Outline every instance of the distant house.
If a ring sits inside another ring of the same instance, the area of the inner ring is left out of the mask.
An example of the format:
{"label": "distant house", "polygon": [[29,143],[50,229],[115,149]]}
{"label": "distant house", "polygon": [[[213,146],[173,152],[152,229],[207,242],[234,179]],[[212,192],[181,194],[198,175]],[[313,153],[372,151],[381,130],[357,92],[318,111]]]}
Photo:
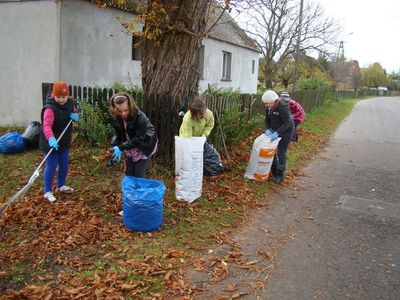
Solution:
{"label": "distant house", "polygon": [[340,90],[344,90],[351,89],[355,90],[362,87],[362,77],[360,68],[357,60],[347,61],[343,60],[339,60],[331,63],[331,71],[333,74],[336,83],[336,87]]}
{"label": "distant house", "polygon": [[[133,19],[135,15],[128,9],[109,8],[103,9],[92,4],[87,0],[74,0],[63,2],[51,0],[36,1],[0,0],[0,112],[0,126],[9,125],[24,125],[39,118],[41,107],[41,83],[62,80],[74,85],[111,86],[116,80],[141,86],[141,70],[140,51],[131,46],[136,42],[134,38],[122,32],[120,23],[115,17],[120,16],[126,20]],[[243,93],[256,93],[259,53],[255,44],[226,13],[221,24],[215,27],[207,39],[203,40],[202,56],[200,90],[206,89],[209,84],[224,88],[240,89]],[[141,30],[142,24],[138,24],[138,29]],[[130,1],[134,4],[142,1]]]}

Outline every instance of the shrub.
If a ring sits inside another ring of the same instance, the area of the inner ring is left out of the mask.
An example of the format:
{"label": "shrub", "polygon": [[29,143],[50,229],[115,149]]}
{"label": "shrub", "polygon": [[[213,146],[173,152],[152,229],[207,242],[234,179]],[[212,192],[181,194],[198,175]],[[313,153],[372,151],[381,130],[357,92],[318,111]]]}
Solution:
{"label": "shrub", "polygon": [[310,78],[304,79],[300,81],[298,86],[299,90],[315,90],[321,88],[330,88],[332,85],[333,84],[329,81],[325,79],[316,77],[315,76],[311,76]]}
{"label": "shrub", "polygon": [[209,85],[209,88],[201,93],[201,96],[205,97],[210,96],[225,96],[223,97],[232,96],[236,96],[240,95],[240,91],[239,89],[227,88],[220,88],[216,85]]}
{"label": "shrub", "polygon": [[265,86],[259,86],[258,85],[256,94],[258,95],[262,95],[267,89]]}
{"label": "shrub", "polygon": [[122,91],[130,93],[134,98],[142,98],[142,97],[144,93],[142,88],[134,85],[129,87],[128,87],[121,81],[117,81],[112,84],[111,88],[115,90],[116,91]]}
{"label": "shrub", "polygon": [[[240,110],[240,104],[234,104],[231,108],[225,111],[221,117],[220,124],[217,125],[221,127],[224,133],[227,144],[236,144],[240,141],[246,138],[250,132],[252,132],[256,128],[261,126],[262,122],[262,117],[254,117],[250,119],[247,119],[248,112]],[[216,127],[213,131],[213,135],[219,135],[219,131]]]}
{"label": "shrub", "polygon": [[107,114],[100,109],[99,107],[90,105],[87,101],[80,101],[79,105],[81,112],[81,114],[77,129],[78,136],[77,137],[78,141],[80,141],[86,144],[88,143],[92,146],[108,147],[109,143],[109,140],[112,130],[111,126],[108,121]]}

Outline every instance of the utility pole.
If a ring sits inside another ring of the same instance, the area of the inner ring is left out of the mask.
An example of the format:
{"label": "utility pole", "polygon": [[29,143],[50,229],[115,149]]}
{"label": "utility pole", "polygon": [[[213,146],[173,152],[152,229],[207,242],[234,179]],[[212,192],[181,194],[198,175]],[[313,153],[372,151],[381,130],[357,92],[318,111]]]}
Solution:
{"label": "utility pole", "polygon": [[338,70],[337,75],[338,75],[337,82],[337,88],[343,89],[346,87],[346,83],[345,78],[347,74],[347,72],[345,68],[344,46],[343,41],[340,41],[338,53],[336,61],[336,69]]}
{"label": "utility pole", "polygon": [[344,61],[345,59],[344,52],[344,48],[343,41],[340,41],[339,49],[338,53],[338,57],[337,60]]}
{"label": "utility pole", "polygon": [[297,36],[296,50],[295,57],[294,76],[292,92],[295,92],[297,88],[298,72],[298,68],[300,52],[300,48],[301,32],[302,28],[303,10],[303,1],[305,0],[300,0],[300,5],[299,20],[299,24]]}

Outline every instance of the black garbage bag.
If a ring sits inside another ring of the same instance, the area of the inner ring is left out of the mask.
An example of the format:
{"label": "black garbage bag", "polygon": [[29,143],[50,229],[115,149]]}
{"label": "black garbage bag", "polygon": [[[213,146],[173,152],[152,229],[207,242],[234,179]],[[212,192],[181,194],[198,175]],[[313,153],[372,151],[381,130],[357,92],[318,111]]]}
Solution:
{"label": "black garbage bag", "polygon": [[41,127],[41,123],[37,121],[32,121],[27,127],[21,136],[25,139],[27,148],[33,149],[37,149],[39,146],[39,142],[40,134],[42,129]]}
{"label": "black garbage bag", "polygon": [[20,133],[16,132],[10,132],[0,137],[0,153],[8,154],[12,154],[22,152],[26,149],[26,145],[25,140],[21,135]]}
{"label": "black garbage bag", "polygon": [[206,142],[204,145],[203,160],[203,172],[205,176],[214,176],[219,174],[223,172],[224,170],[223,166],[222,165],[221,158],[219,154],[215,148],[210,144]]}

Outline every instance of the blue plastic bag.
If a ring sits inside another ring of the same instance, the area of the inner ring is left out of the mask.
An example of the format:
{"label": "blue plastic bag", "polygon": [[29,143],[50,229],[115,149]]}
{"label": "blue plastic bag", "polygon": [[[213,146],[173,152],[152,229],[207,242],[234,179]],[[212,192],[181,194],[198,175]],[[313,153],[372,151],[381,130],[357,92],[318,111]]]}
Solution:
{"label": "blue plastic bag", "polygon": [[0,137],[0,153],[4,153],[9,154],[18,153],[24,151],[26,148],[26,144],[25,140],[20,133],[16,132],[10,132]]}
{"label": "blue plastic bag", "polygon": [[122,181],[123,218],[123,222],[128,229],[143,232],[148,232],[156,230],[162,223],[163,219],[163,197],[166,191],[165,185],[162,181],[140,178],[129,176],[125,176]]}

